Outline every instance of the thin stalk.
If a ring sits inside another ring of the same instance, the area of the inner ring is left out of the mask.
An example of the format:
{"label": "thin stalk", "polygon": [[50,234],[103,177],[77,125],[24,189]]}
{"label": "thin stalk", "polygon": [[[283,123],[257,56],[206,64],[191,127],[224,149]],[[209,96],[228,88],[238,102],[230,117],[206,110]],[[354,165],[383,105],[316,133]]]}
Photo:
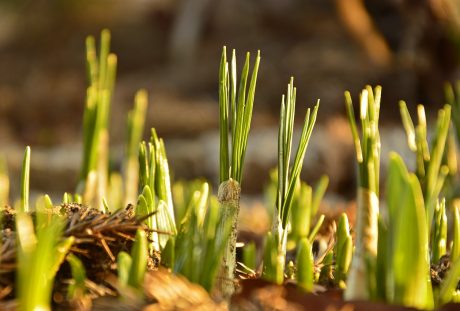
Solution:
{"label": "thin stalk", "polygon": [[30,176],[30,156],[31,150],[29,146],[27,146],[25,150],[22,167],[21,180],[21,203],[20,207],[22,212],[29,212],[29,188],[30,180],[29,182]]}

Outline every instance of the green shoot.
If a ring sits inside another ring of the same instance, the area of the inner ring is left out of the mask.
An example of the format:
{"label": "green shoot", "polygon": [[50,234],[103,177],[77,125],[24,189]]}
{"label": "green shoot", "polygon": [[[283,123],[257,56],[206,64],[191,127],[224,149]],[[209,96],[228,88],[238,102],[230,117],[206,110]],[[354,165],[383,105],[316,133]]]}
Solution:
{"label": "green shoot", "polygon": [[236,56],[233,50],[230,70],[227,60],[226,47],[223,47],[219,73],[219,106],[220,154],[220,185],[218,198],[224,211],[224,217],[232,220],[232,231],[222,263],[222,281],[218,286],[220,291],[226,299],[234,293],[234,284],[226,279],[233,279],[236,265],[236,252],[237,222],[239,211],[240,188],[249,132],[251,123],[258,71],[260,60],[260,52],[258,52],[254,65],[248,88],[250,54],[246,53],[246,60],[241,74],[240,83],[237,90]]}
{"label": "green shoot", "polygon": [[268,232],[265,239],[264,251],[263,262],[263,272],[262,277],[266,280],[278,284],[282,284],[284,280],[284,272],[278,262],[278,244],[276,239],[271,232]]}
{"label": "green shoot", "polygon": [[[191,198],[189,204],[186,214],[180,225],[179,232],[175,240],[173,272],[182,274],[192,282],[200,284],[208,291],[213,289],[219,270],[225,251],[231,228],[231,221],[225,217],[215,197],[208,198],[209,194],[206,183],[203,183],[201,190],[197,190]],[[233,282],[233,278],[225,281]],[[224,275],[219,275],[219,278],[224,278]]]}
{"label": "green shoot", "polygon": [[0,156],[0,209],[9,203],[9,193],[10,183],[8,173],[7,164],[6,159],[2,156]]}
{"label": "green shoot", "polygon": [[447,227],[446,204],[445,199],[441,200],[443,201],[437,203],[434,214],[434,220],[431,235],[431,264],[437,264],[440,258],[446,254],[447,234]]}
{"label": "green shoot", "polygon": [[139,170],[140,186],[143,191],[139,195],[136,210],[136,214],[141,217],[148,215],[153,215],[145,220],[146,224],[153,232],[151,236],[152,243],[149,249],[158,251],[162,250],[165,246],[168,240],[168,236],[157,232],[176,234],[176,228],[172,198],[168,163],[164,144],[162,139],[158,138],[156,131],[152,129],[151,141],[147,144],[142,142],[139,149]]}
{"label": "green shoot", "polygon": [[117,259],[117,267],[118,279],[118,283],[121,287],[125,287],[128,285],[128,281],[130,276],[130,272],[132,264],[132,260],[130,255],[127,253],[123,251],[122,251],[118,254]]}
{"label": "green shoot", "polygon": [[175,237],[171,236],[168,240],[161,254],[161,264],[165,267],[170,269],[174,269],[175,249]]}
{"label": "green shoot", "polygon": [[136,235],[135,241],[131,251],[131,255],[132,263],[131,261],[130,271],[127,284],[134,288],[139,288],[142,286],[147,266],[148,254],[148,249],[147,236],[144,230],[138,228]]}
{"label": "green shoot", "polygon": [[[316,232],[310,236],[311,223],[315,220],[320,203],[325,193],[329,181],[328,177],[324,175],[321,178],[315,190],[314,195],[310,186],[303,182],[298,183],[294,193],[294,197],[291,209],[291,218],[290,222],[291,226],[291,230],[289,234],[289,240],[296,243],[302,238],[309,237],[311,243],[316,233]],[[321,225],[322,222],[318,224]],[[317,230],[319,230],[318,226]]]}
{"label": "green shoot", "polygon": [[31,150],[29,146],[27,146],[25,150],[23,162],[22,166],[21,181],[21,202],[20,207],[22,212],[29,212],[29,188],[30,180],[29,182],[30,176],[30,156]]}
{"label": "green shoot", "polygon": [[308,239],[304,238],[300,240],[297,252],[296,262],[297,264],[297,274],[296,272],[297,280],[297,285],[302,289],[307,292],[313,292],[314,274],[314,262],[311,245]]}
{"label": "green shoot", "polygon": [[336,238],[336,242],[334,250],[335,258],[335,278],[338,283],[345,281],[351,261],[353,249],[352,238],[350,232],[348,220],[347,216],[344,212],[340,217],[339,222],[337,227]]}
{"label": "green shoot", "polygon": [[374,282],[375,266],[377,253],[379,201],[380,151],[380,138],[378,129],[381,93],[381,87],[377,86],[374,91],[369,85],[360,93],[360,108],[361,138],[359,134],[354,115],[351,96],[349,92],[345,92],[345,100],[348,118],[356,151],[358,166],[357,221],[355,225],[356,233],[356,246],[352,261],[345,292],[345,300],[368,299],[375,293]]}
{"label": "green shoot", "polygon": [[83,264],[78,257],[72,254],[68,254],[66,259],[70,266],[71,270],[72,279],[72,283],[69,285],[68,290],[67,296],[69,300],[73,300],[81,298],[85,295],[86,289],[85,283],[86,277],[86,271]]}
{"label": "green shoot", "polygon": [[386,301],[392,303],[424,309],[429,309],[433,307],[433,296],[430,279],[430,271],[428,237],[428,228],[426,220],[425,207],[420,184],[418,179],[415,175],[408,172],[402,159],[396,153],[391,153],[389,171],[387,183],[387,196],[388,216],[386,220],[388,228],[386,236],[386,252],[377,254],[387,263],[385,268],[386,274],[385,280],[379,279],[377,283],[386,283]]}
{"label": "green shoot", "polygon": [[[269,274],[278,273],[277,270],[283,273],[285,266],[287,235],[287,227],[292,206],[294,201],[296,184],[300,176],[306,151],[313,129],[316,119],[319,103],[316,104],[312,113],[309,108],[307,110],[294,162],[290,169],[290,163],[294,123],[294,119],[296,95],[296,87],[295,89],[292,77],[287,89],[287,95],[282,97],[280,116],[280,123],[278,137],[278,182],[276,206],[276,210],[273,221],[272,234],[276,241],[277,253],[276,267],[273,273],[268,271]],[[274,267],[270,265],[263,268],[266,271]]]}
{"label": "green shoot", "polygon": [[317,221],[317,222],[311,231],[308,237],[308,240],[311,242],[309,243],[313,243],[315,237],[322,225],[325,219],[325,215],[320,215],[320,216]]}
{"label": "green shoot", "polygon": [[450,124],[451,109],[449,105],[445,105],[443,109],[439,110],[436,128],[430,149],[428,146],[427,137],[427,127],[424,107],[420,104],[417,108],[418,114],[418,123],[415,129],[406,105],[404,101],[400,101],[400,109],[401,115],[406,131],[408,137],[410,149],[416,154],[416,173],[422,187],[425,202],[428,226],[430,233],[434,213],[436,206],[436,202],[444,184],[444,182],[449,172],[449,167],[442,163],[448,136]]}
{"label": "green shoot", "polygon": [[115,78],[117,59],[114,54],[109,53],[110,47],[110,32],[104,29],[101,33],[100,51],[98,60],[94,37],[88,37],[86,41],[87,53],[87,68],[89,84],[87,94],[83,120],[83,161],[77,193],[81,194],[85,204],[93,205],[103,211],[104,209],[102,200],[107,196],[108,170],[108,155],[109,141],[108,132],[109,114]]}
{"label": "green shoot", "polygon": [[256,270],[257,266],[257,250],[254,241],[252,241],[243,247],[243,262],[245,266],[254,271]]}
{"label": "green shoot", "polygon": [[63,222],[57,215],[48,220],[48,217],[38,217],[36,230],[34,227],[31,216],[20,211],[16,216],[16,227],[18,239],[18,276],[17,280],[19,303],[19,310],[51,310],[50,304],[54,278],[58,269],[74,239],[68,239],[63,242],[59,243],[63,226]]}
{"label": "green shoot", "polygon": [[[220,183],[228,180],[231,178],[241,184],[243,166],[252,116],[258,70],[260,61],[260,51],[257,55],[249,85],[249,90],[247,87],[249,72],[250,54],[247,52],[245,63],[242,72],[237,94],[236,60],[235,51],[233,51],[230,71],[227,60],[226,47],[223,48],[219,74],[219,100],[220,122]],[[231,148],[229,148],[229,133],[231,138]]]}
{"label": "green shoot", "polygon": [[458,205],[454,205],[453,210],[454,215],[453,220],[453,238],[451,250],[451,262],[455,262],[459,257],[460,259],[460,214]]}
{"label": "green shoot", "polygon": [[139,164],[138,160],[139,146],[143,134],[148,102],[148,93],[144,90],[140,90],[136,93],[135,98],[134,109],[128,113],[128,123],[126,155],[126,159],[124,165],[124,191],[125,195],[124,202],[124,206],[135,203],[138,189],[139,179]]}

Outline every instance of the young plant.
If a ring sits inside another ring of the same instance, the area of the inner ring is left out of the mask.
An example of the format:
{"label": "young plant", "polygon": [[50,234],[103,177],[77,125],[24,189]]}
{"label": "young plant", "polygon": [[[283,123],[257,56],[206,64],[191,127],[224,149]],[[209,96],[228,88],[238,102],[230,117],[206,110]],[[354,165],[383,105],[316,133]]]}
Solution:
{"label": "young plant", "polygon": [[314,262],[311,244],[310,243],[307,238],[302,238],[299,243],[296,260],[297,266],[296,275],[297,281],[297,285],[302,289],[307,292],[313,292],[314,276]]}
{"label": "young plant", "polygon": [[143,229],[138,229],[136,233],[136,237],[131,250],[131,256],[125,252],[121,252],[118,254],[117,261],[118,278],[119,284],[123,287],[128,286],[132,288],[140,290],[142,288],[145,274],[146,273],[148,257],[148,246],[147,235]]}
{"label": "young plant", "polygon": [[135,98],[134,109],[128,113],[128,122],[127,139],[126,156],[124,164],[124,206],[135,203],[138,191],[139,177],[139,162],[138,158],[139,150],[139,145],[142,139],[147,108],[148,100],[148,93],[144,90],[140,90],[136,93]]}
{"label": "young plant", "polygon": [[257,251],[256,244],[252,241],[243,247],[243,264],[248,268],[254,271],[256,270],[257,266]]}
{"label": "young plant", "polygon": [[360,93],[360,107],[361,137],[359,136],[354,114],[351,96],[349,92],[345,92],[345,100],[347,112],[355,147],[358,166],[357,218],[355,226],[356,237],[355,248],[347,281],[347,286],[344,295],[346,300],[367,299],[373,296],[375,292],[374,284],[377,249],[379,202],[380,150],[380,140],[378,127],[381,95],[381,87],[377,87],[373,90],[369,85]]}
{"label": "young plant", "polygon": [[439,110],[436,128],[430,149],[427,140],[427,129],[425,111],[423,105],[418,105],[417,109],[418,115],[418,123],[416,128],[414,126],[405,102],[401,101],[400,106],[401,117],[407,134],[409,148],[416,154],[416,174],[422,187],[426,209],[427,221],[430,233],[437,200],[449,171],[449,167],[442,162],[448,135],[450,124],[451,109],[449,105],[445,105],[443,109]]}
{"label": "young plant", "polygon": [[22,166],[21,179],[21,188],[20,211],[25,213],[29,212],[29,190],[30,168],[30,156],[31,150],[29,146],[27,146],[25,150],[23,162]]}
{"label": "young plant", "polygon": [[35,229],[31,216],[21,211],[16,215],[17,249],[18,274],[17,283],[19,302],[19,310],[29,311],[36,310],[51,310],[50,304],[54,278],[69,249],[75,239],[71,237],[61,240],[61,236],[64,223],[62,219],[58,216],[53,216],[37,214],[37,225]]}
{"label": "young plant", "polygon": [[290,222],[291,226],[291,230],[289,234],[289,240],[296,244],[302,238],[309,237],[310,233],[311,225],[316,218],[320,203],[324,195],[328,185],[329,179],[325,174],[319,181],[314,193],[312,189],[308,184],[301,182],[297,184],[291,209],[291,218]]}
{"label": "young plant", "polygon": [[224,218],[231,219],[232,225],[232,230],[222,263],[220,284],[218,286],[223,296],[227,298],[233,294],[234,290],[233,280],[235,271],[237,226],[242,175],[246,150],[252,115],[260,57],[260,52],[256,58],[248,88],[247,88],[249,72],[250,54],[246,53],[246,60],[242,72],[238,89],[237,84],[236,54],[233,50],[230,68],[227,61],[226,48],[224,46],[222,54],[219,73],[219,103],[220,125],[220,184],[218,192],[218,198],[224,214]]}
{"label": "young plant", "polygon": [[71,270],[72,279],[71,284],[69,284],[67,295],[68,299],[71,301],[83,298],[86,292],[86,287],[85,283],[86,277],[86,272],[85,268],[83,264],[79,258],[73,254],[68,254],[66,259],[70,266]]}
{"label": "young plant", "polygon": [[389,170],[387,182],[387,201],[388,213],[384,223],[387,229],[386,234],[381,236],[386,238],[386,252],[379,252],[378,256],[386,262],[385,271],[385,279],[377,279],[378,283],[386,284],[386,301],[391,303],[423,309],[430,309],[434,307],[434,301],[430,275],[429,248],[429,238],[424,199],[419,180],[415,174],[409,173],[402,159],[396,153],[391,153]]}
{"label": "young plant", "polygon": [[[212,291],[221,266],[221,262],[223,258],[232,227],[232,219],[228,219],[215,197],[209,198],[209,192],[207,183],[203,182],[200,190],[195,191],[191,197],[188,206],[187,211],[181,223],[178,234],[175,240],[173,272],[183,275],[192,282],[197,283],[204,287],[208,291]],[[216,285],[216,289],[220,292],[222,280]],[[233,283],[233,279],[228,281]]]}
{"label": "young plant", "polygon": [[432,229],[431,234],[431,264],[437,264],[442,256],[446,255],[447,239],[447,225],[446,206],[446,202],[444,198],[440,203],[438,200],[434,213],[434,220]]}
{"label": "young plant", "polygon": [[109,135],[108,132],[109,114],[116,73],[117,58],[115,54],[110,53],[110,32],[104,29],[101,33],[99,56],[97,58],[97,54],[94,37],[90,36],[86,38],[87,60],[87,69],[89,84],[87,91],[86,102],[83,119],[83,162],[77,192],[83,196],[83,202],[104,211],[103,199],[107,196]]}
{"label": "young plant", "polygon": [[340,216],[337,228],[336,237],[336,242],[334,250],[335,258],[335,279],[337,283],[341,286],[343,286],[350,266],[353,250],[352,238],[350,232],[348,220],[347,215],[344,213]]}
{"label": "young plant", "polygon": [[289,218],[291,208],[293,204],[296,185],[300,176],[307,147],[316,119],[319,103],[316,104],[312,113],[309,108],[307,110],[297,150],[292,168],[290,168],[290,162],[294,124],[294,120],[296,93],[292,77],[287,90],[287,96],[282,96],[280,116],[280,123],[278,139],[278,182],[276,206],[272,228],[272,235],[276,242],[277,253],[277,257],[276,261],[264,262],[264,271],[269,274],[271,270],[284,272],[285,264]]}
{"label": "young plant", "polygon": [[153,231],[151,237],[152,242],[151,246],[151,250],[159,251],[164,248],[168,240],[168,234],[177,234],[173,206],[169,173],[169,167],[163,140],[157,137],[156,130],[152,129],[151,139],[148,145],[144,142],[140,143],[139,156],[139,164],[140,188],[142,191],[139,195],[135,213],[140,217],[147,217],[145,221],[148,227]]}

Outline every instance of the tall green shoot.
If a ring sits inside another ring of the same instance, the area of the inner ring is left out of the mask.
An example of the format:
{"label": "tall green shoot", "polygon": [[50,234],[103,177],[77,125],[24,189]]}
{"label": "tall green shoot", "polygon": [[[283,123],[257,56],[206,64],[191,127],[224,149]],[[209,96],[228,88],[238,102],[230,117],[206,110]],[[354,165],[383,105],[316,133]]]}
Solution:
{"label": "tall green shoot", "polygon": [[228,280],[234,280],[236,253],[237,223],[238,217],[242,175],[246,150],[252,115],[260,57],[260,51],[257,55],[248,86],[250,59],[250,54],[246,53],[246,58],[241,75],[239,87],[237,88],[236,54],[233,50],[230,68],[227,60],[226,47],[224,47],[222,54],[219,72],[219,95],[220,137],[220,184],[218,192],[218,198],[226,220],[232,223],[232,229],[222,264],[221,273],[221,281],[218,287],[223,296],[229,298],[234,291],[234,284]]}
{"label": "tall green shoot", "polygon": [[86,39],[87,59],[87,69],[89,84],[87,91],[86,102],[83,119],[83,160],[79,183],[77,189],[77,193],[83,195],[83,200],[85,204],[93,205],[101,210],[104,210],[103,201],[107,197],[109,136],[108,134],[109,114],[116,73],[117,58],[115,54],[110,53],[110,32],[104,29],[101,34],[99,53],[99,58],[97,55],[96,46],[94,37],[90,36]]}
{"label": "tall green shoot", "polygon": [[306,113],[302,130],[293,165],[290,168],[290,163],[294,125],[294,121],[296,94],[296,89],[294,85],[292,77],[287,89],[287,95],[282,95],[282,100],[280,114],[280,123],[278,135],[278,182],[276,206],[272,229],[272,235],[276,242],[277,254],[276,267],[271,266],[272,262],[264,262],[264,271],[270,274],[270,270],[284,271],[285,266],[287,237],[290,212],[294,199],[295,188],[301,172],[306,151],[313,129],[316,119],[319,106],[319,100],[311,113],[310,108],[308,108]]}
{"label": "tall green shoot", "polygon": [[27,146],[25,150],[22,167],[21,178],[21,193],[20,208],[22,212],[29,212],[29,203],[30,171],[30,156],[31,150],[29,146]]}
{"label": "tall green shoot", "polygon": [[374,90],[369,85],[360,93],[360,108],[361,136],[359,134],[354,115],[351,96],[349,92],[345,92],[345,100],[348,118],[351,129],[356,152],[356,157],[358,165],[357,219],[355,224],[356,244],[348,277],[346,290],[344,295],[346,300],[368,299],[375,294],[375,271],[377,251],[378,231],[379,197],[380,155],[380,139],[378,127],[381,95],[381,87],[377,86]]}
{"label": "tall green shoot", "polygon": [[136,93],[135,98],[134,109],[128,113],[128,126],[127,137],[126,156],[124,164],[124,206],[135,203],[137,195],[139,182],[139,163],[138,159],[139,149],[139,145],[142,139],[146,115],[148,100],[148,93],[144,90],[140,90]]}

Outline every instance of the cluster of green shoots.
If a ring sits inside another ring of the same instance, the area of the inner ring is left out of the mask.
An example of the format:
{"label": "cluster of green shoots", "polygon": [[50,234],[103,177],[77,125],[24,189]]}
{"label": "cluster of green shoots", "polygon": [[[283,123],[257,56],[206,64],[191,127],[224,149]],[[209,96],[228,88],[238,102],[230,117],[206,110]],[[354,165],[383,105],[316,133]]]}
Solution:
{"label": "cluster of green shoots", "polygon": [[[266,235],[264,249],[258,250],[253,242],[246,245],[242,249],[243,266],[271,282],[280,284],[293,279],[303,291],[313,292],[316,284],[326,280],[343,289],[346,300],[368,299],[430,310],[447,302],[460,300],[460,294],[456,289],[460,276],[460,210],[455,204],[456,149],[453,128],[460,142],[460,97],[451,86],[447,88],[448,105],[439,111],[436,127],[429,144],[426,118],[423,106],[417,107],[418,122],[415,127],[404,101],[400,103],[400,110],[410,150],[415,154],[415,172],[410,172],[401,157],[394,152],[390,154],[385,200],[380,205],[380,152],[379,116],[382,88],[366,87],[360,95],[359,129],[356,122],[350,93],[345,92],[345,101],[356,153],[358,171],[357,208],[354,244],[346,213],[333,223],[329,243],[314,254],[312,244],[325,239],[317,237],[326,216],[320,214],[320,203],[326,191],[329,179],[323,175],[314,189],[301,180],[302,167],[318,113],[319,102],[306,112],[296,151],[292,149],[296,103],[296,89],[291,78],[286,95],[282,96],[278,137],[278,167],[272,174],[268,192],[273,220],[271,230]],[[219,188],[215,196],[207,180],[172,182],[164,142],[152,127],[149,141],[142,141],[148,101],[147,91],[141,89],[135,97],[133,110],[128,113],[125,155],[120,172],[110,170],[109,129],[111,98],[114,90],[117,58],[110,50],[110,32],[103,30],[98,50],[93,36],[86,40],[88,79],[89,83],[83,119],[83,161],[78,185],[74,193],[65,193],[61,204],[80,203],[109,214],[133,204],[136,218],[143,224],[138,229],[130,253],[122,251],[115,255],[120,293],[133,292],[142,298],[144,278],[150,258],[161,255],[161,265],[203,286],[207,290],[228,300],[235,291],[237,229],[244,162],[252,116],[260,57],[258,53],[250,76],[250,56],[248,52],[238,83],[235,50],[229,64],[224,46],[219,71],[220,164]],[[20,310],[50,310],[54,279],[62,264],[68,262],[72,279],[66,291],[70,301],[86,294],[86,269],[81,259],[69,251],[76,238],[62,235],[67,223],[66,214],[46,195],[40,196],[32,208],[29,202],[29,188],[31,152],[27,146],[22,167],[20,200],[14,204],[16,212],[17,296]],[[431,284],[430,266],[437,264],[448,255],[452,266],[440,286]],[[9,204],[9,179],[4,159],[0,159],[0,205]],[[451,241],[447,236],[447,214],[453,214]],[[258,253],[263,253],[263,263],[258,265]],[[295,259],[288,256],[288,251],[295,251]]]}

